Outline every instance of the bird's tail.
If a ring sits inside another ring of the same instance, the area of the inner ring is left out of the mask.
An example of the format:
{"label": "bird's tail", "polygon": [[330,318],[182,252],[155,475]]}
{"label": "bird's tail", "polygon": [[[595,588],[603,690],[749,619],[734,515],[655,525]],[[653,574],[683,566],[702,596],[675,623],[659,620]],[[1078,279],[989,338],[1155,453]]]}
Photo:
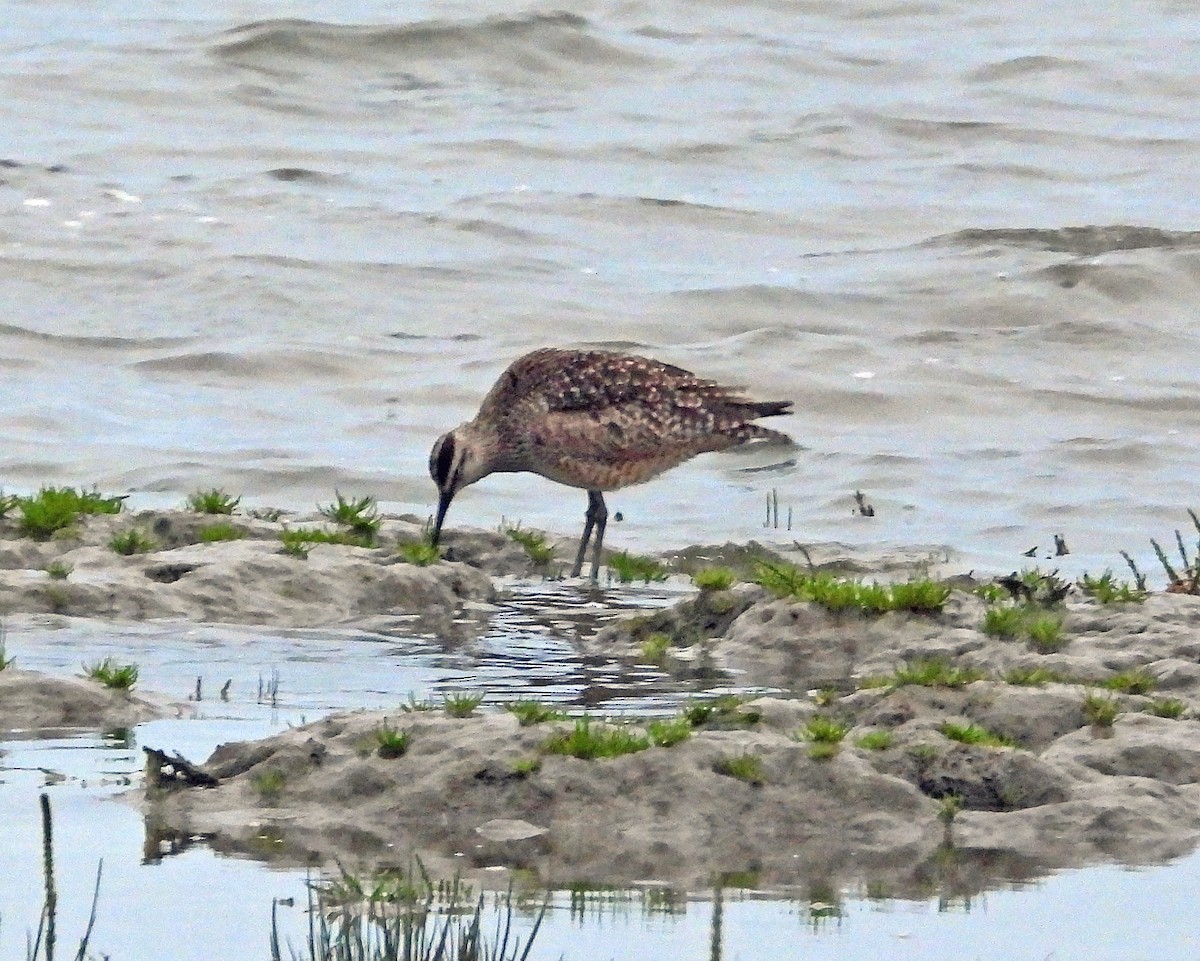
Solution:
{"label": "bird's tail", "polygon": [[752,417],[765,417],[783,415],[792,413],[793,402],[789,401],[773,401],[769,402],[752,402],[746,405],[752,412]]}

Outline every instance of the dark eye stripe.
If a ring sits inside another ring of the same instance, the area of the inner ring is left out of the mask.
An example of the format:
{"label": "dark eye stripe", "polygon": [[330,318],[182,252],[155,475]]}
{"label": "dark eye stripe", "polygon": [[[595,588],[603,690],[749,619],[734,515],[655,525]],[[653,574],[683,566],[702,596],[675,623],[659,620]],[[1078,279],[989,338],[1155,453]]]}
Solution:
{"label": "dark eye stripe", "polygon": [[439,487],[445,487],[450,475],[455,453],[455,445],[453,437],[448,434],[437,453],[435,468],[435,478]]}

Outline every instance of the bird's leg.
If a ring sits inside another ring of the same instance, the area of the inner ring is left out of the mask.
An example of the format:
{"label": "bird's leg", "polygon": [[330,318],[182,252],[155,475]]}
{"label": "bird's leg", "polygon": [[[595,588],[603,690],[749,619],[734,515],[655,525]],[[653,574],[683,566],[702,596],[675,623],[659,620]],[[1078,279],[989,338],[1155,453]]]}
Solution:
{"label": "bird's leg", "polygon": [[593,568],[591,578],[595,582],[598,578],[599,545],[602,540],[607,518],[607,509],[600,491],[588,490],[588,506],[585,518],[585,525],[571,575],[573,577],[580,576],[588,545],[595,528],[597,537],[597,545],[593,555]]}
{"label": "bird's leg", "polygon": [[588,491],[589,500],[588,507],[585,517],[585,524],[574,564],[570,576],[575,577],[580,575],[587,548],[593,529],[595,521],[593,512],[594,504],[592,497],[593,492]]}
{"label": "bird's leg", "polygon": [[597,582],[600,563],[602,545],[608,514],[606,505],[601,491],[589,491],[589,504],[588,515],[595,523],[595,538],[593,546],[591,580]]}

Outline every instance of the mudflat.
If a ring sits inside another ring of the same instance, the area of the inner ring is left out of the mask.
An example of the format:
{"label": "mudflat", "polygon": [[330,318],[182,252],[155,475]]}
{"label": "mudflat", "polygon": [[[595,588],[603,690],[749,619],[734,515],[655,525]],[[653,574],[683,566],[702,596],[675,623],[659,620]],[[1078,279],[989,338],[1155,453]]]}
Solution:
{"label": "mudflat", "polygon": [[[529,868],[545,883],[663,881],[700,885],[729,872],[751,872],[764,884],[813,878],[872,883],[887,893],[919,892],[950,866],[979,880],[1035,876],[1050,869],[1107,860],[1147,864],[1186,853],[1200,838],[1200,596],[1136,591],[1113,603],[1039,574],[1024,587],[939,579],[941,601],[927,609],[834,608],[766,578],[709,586],[660,611],[627,617],[578,642],[591,655],[658,663],[665,672],[710,687],[770,690],[768,695],[694,699],[675,718],[566,717],[549,710],[463,707],[464,718],[440,703],[336,714],[258,741],[223,745],[199,767],[218,784],[201,788],[154,777],[133,798],[162,830],[212,836],[214,844],[261,851],[264,834],[280,858],[367,869],[403,863],[412,851],[437,862]],[[279,521],[237,519],[247,536],[222,543],[187,543],[202,520],[184,511],[90,519],[69,537],[39,543],[0,532],[0,592],[9,610],[45,611],[57,603],[82,616],[196,618],[306,625],[371,621],[401,610],[448,621],[494,596],[494,573],[531,573],[534,566],[517,544],[498,534],[456,532],[443,560],[424,567],[402,561],[396,545],[420,534],[416,520],[386,520],[377,547],[319,544],[304,557],[280,553]],[[0,674],[0,704],[10,727],[104,724],[115,704],[136,720],[155,708],[81,679],[59,681],[9,669]],[[126,558],[103,545],[133,519],[162,541],[158,550]],[[69,577],[53,581],[43,569],[56,558],[72,565]],[[54,716],[28,707],[37,692],[62,707]],[[801,578],[818,576],[777,558],[768,562]],[[880,563],[886,578],[910,581],[900,566]]]}

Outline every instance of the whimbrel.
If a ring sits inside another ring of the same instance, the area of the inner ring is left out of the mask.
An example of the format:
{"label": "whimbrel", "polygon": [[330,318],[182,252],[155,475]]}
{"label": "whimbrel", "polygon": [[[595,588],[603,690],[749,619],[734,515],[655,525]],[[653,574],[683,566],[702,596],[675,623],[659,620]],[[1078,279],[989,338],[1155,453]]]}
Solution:
{"label": "whimbrel", "polygon": [[585,524],[571,576],[579,576],[594,531],[591,578],[596,581],[608,512],[602,493],[647,481],[700,453],[721,450],[755,440],[791,441],[785,434],[752,423],[753,419],[790,413],[791,401],[754,402],[737,388],[723,386],[675,366],[644,357],[603,350],[543,349],[531,352],[514,361],[487,394],[475,418],[438,438],[432,449],[428,468],[440,494],[431,542],[437,544],[448,507],[457,492],[491,473],[528,471],[589,493]]}

